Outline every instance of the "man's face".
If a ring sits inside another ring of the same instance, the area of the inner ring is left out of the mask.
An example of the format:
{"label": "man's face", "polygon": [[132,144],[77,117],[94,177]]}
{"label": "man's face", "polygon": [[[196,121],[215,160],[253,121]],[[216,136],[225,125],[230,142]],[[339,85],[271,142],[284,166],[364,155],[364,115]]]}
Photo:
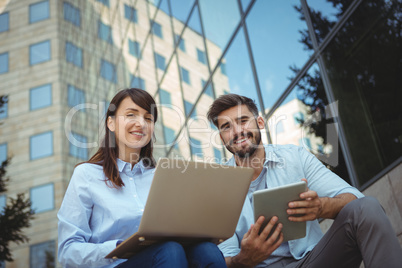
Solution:
{"label": "man's face", "polygon": [[264,120],[260,117],[256,118],[246,105],[239,105],[226,110],[219,114],[218,119],[218,128],[220,132],[220,136],[227,149],[233,154],[241,158],[245,158],[253,156],[259,145],[262,145],[261,140],[261,134],[260,129],[264,127]]}

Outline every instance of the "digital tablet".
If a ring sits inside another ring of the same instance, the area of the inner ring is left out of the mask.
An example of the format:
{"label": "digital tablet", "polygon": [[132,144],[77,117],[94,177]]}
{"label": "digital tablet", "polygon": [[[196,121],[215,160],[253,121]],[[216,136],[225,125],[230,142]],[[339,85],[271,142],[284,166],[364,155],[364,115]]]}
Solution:
{"label": "digital tablet", "polygon": [[[308,189],[305,181],[299,182],[268,189],[258,190],[253,193],[254,217],[255,222],[261,216],[265,216],[265,220],[260,230],[260,233],[273,216],[277,216],[279,218],[278,223],[282,223],[283,226],[282,231],[284,238],[284,242],[287,241],[302,238],[306,236],[306,222],[293,222],[288,220],[289,215],[287,213],[288,203],[292,201],[300,200],[300,194]],[[291,216],[297,216],[296,214]]]}

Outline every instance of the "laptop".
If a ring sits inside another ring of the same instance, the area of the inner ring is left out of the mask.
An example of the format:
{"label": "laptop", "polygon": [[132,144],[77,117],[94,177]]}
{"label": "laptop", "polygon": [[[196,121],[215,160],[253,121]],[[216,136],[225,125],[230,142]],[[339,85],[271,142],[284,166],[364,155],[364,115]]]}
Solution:
{"label": "laptop", "polygon": [[105,258],[113,258],[128,259],[139,251],[152,244],[167,241],[175,241],[185,244],[207,241],[218,243],[230,238],[234,233],[252,177],[253,169],[241,167],[225,166],[211,163],[187,161],[179,159],[171,159],[163,158],[158,161],[148,197],[138,231],[110,252]]}

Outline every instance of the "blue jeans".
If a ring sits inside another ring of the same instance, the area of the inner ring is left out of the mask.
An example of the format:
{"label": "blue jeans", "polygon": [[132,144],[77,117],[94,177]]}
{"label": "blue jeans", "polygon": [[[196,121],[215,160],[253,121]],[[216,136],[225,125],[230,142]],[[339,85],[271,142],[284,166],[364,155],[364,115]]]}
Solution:
{"label": "blue jeans", "polygon": [[125,262],[117,266],[118,268],[139,267],[154,267],[169,268],[173,267],[177,268],[184,267],[194,267],[199,268],[204,267],[213,268],[226,267],[226,264],[223,255],[215,244],[208,242],[199,243],[191,246],[185,247],[176,242],[170,241],[150,246],[132,257]]}

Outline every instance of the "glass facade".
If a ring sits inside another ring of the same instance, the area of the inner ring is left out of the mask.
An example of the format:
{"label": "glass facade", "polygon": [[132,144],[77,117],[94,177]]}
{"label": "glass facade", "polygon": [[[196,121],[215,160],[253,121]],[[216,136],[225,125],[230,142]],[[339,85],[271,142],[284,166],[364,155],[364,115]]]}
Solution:
{"label": "glass facade", "polygon": [[[27,179],[29,187],[36,187],[41,181],[36,178],[48,178],[47,167],[58,167],[53,175],[56,204],[60,204],[66,186],[76,163],[89,158],[100,144],[101,130],[107,105],[118,90],[130,87],[138,87],[150,93],[158,103],[159,117],[155,129],[154,157],[177,157],[221,163],[231,156],[220,141],[219,131],[205,118],[212,101],[221,95],[233,93],[247,96],[255,101],[265,122],[262,137],[264,143],[277,144],[293,144],[304,147],[319,158],[323,163],[346,181],[362,190],[367,189],[402,162],[402,111],[401,101],[402,43],[400,29],[402,24],[400,0],[341,0],[337,1],[297,0],[280,1],[258,0],[153,0],[120,1],[100,0],[68,1],[12,0],[0,5],[0,39],[2,43],[0,54],[0,79],[3,78],[0,96],[9,96],[9,101],[0,108],[0,145],[7,145],[9,155],[15,155],[11,164],[20,167],[24,164],[35,170],[37,177]],[[37,234],[31,232],[32,241],[49,241],[52,237],[39,239]],[[15,168],[15,178],[25,178],[24,170]],[[88,145],[84,148],[69,142],[70,137]],[[74,106],[86,103],[85,112],[77,112]],[[26,120],[23,131],[14,136],[14,130],[21,128],[21,120]],[[19,20],[26,23],[15,23],[23,13],[27,17]],[[67,128],[67,119],[72,119]]]}

